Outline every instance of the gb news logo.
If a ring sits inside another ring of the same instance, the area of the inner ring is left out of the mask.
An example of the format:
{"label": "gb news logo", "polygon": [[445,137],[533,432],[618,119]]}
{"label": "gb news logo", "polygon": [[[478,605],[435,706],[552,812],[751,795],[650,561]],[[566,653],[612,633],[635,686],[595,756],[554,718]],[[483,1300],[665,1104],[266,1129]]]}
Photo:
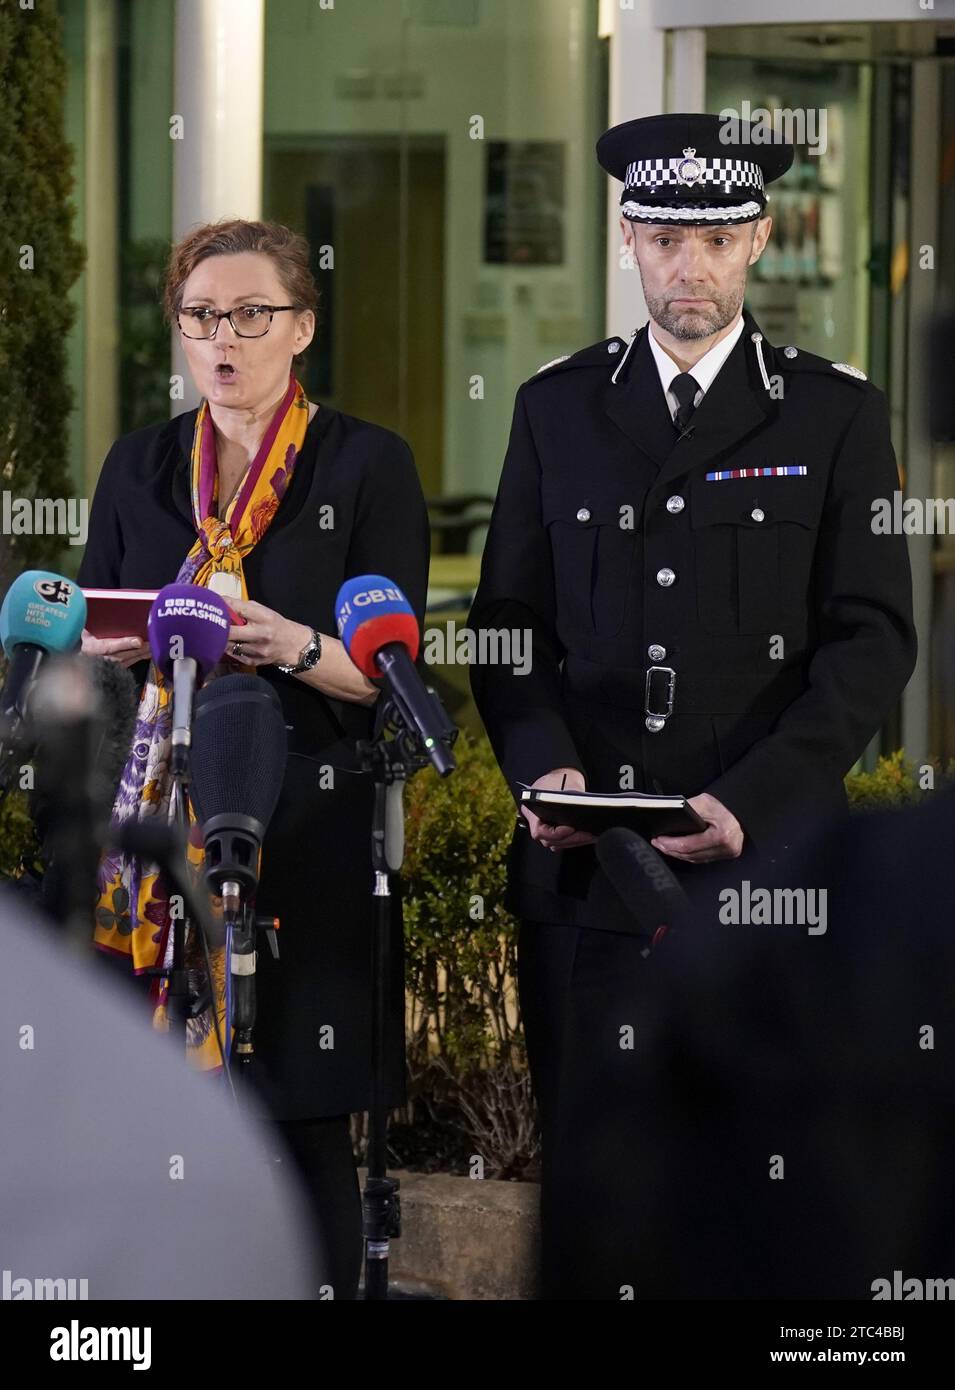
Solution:
{"label": "gb news logo", "polygon": [[360,617],[365,615],[365,611],[375,606],[390,603],[407,606],[408,601],[402,591],[395,585],[377,586],[361,590],[342,600],[339,607],[337,618],[338,631],[340,637],[353,611]]}

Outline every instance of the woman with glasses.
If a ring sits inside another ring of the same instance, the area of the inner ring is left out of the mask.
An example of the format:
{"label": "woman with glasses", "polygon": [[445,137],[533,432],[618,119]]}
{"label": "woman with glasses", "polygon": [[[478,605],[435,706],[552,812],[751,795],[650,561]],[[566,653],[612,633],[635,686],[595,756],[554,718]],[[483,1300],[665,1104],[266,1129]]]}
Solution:
{"label": "woman with glasses", "polygon": [[[82,586],[154,590],[177,581],[215,588],[244,623],[230,627],[226,659],[216,672],[256,673],[271,684],[281,700],[290,745],[285,780],[263,847],[256,910],[280,918],[280,960],[259,949],[253,1078],[283,1130],[314,1197],[336,1299],[356,1296],[361,1259],[361,1209],[347,1115],[367,1108],[370,1058],[371,827],[373,787],[356,761],[355,742],[373,734],[379,689],[353,666],[336,634],[334,599],[344,579],[366,573],[381,573],[397,583],[423,621],[429,558],[427,511],[410,450],[399,436],[307,398],[294,370],[315,333],[318,298],[304,239],[278,224],[232,220],[193,229],[172,251],[165,284],[165,310],[178,329],[191,376],[202,398],[198,408],[117,439],[104,462],[92,506],[88,542],[78,577]],[[129,666],[141,685],[136,731],[113,811],[114,820],[165,814],[169,796],[169,688],[136,637],[99,639],[85,631],[82,648]],[[95,943],[137,975],[168,962],[170,902],[157,866],[107,854],[100,865]],[[400,920],[395,920],[388,1043],[390,1102],[400,1104],[404,1082]],[[187,1029],[192,1061],[211,1070],[220,1062],[210,1008]],[[190,852],[201,857],[201,833],[193,826]]]}

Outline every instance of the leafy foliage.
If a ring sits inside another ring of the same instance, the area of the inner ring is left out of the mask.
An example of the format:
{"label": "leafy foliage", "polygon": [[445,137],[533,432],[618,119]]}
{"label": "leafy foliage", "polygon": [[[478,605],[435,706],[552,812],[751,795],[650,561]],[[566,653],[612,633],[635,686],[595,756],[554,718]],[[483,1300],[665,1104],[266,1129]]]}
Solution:
{"label": "leafy foliage", "polygon": [[[409,1113],[392,1131],[392,1145],[406,1161],[427,1165],[438,1157],[444,1167],[464,1167],[477,1155],[483,1160],[485,1177],[523,1175],[536,1158],[537,1141],[516,989],[517,922],[505,908],[506,860],[516,809],[486,739],[473,740],[462,734],[456,745],[457,771],[443,781],[429,769],[413,779],[408,789],[404,901],[408,1003]],[[424,1137],[429,1152],[419,1152]]]}
{"label": "leafy foliage", "polygon": [[457,771],[443,780],[429,768],[411,781],[407,795],[404,907],[408,985],[418,1004],[409,1029],[409,1044],[419,1060],[438,1054],[458,1068],[507,1060],[520,1061],[523,1055],[516,1000],[513,990],[517,923],[503,906],[506,878],[506,856],[515,818],[514,804],[486,740],[471,740],[462,734],[456,745]]}
{"label": "leafy foliage", "polygon": [[[66,64],[61,44],[61,21],[55,0],[36,0],[36,9],[23,9],[13,0],[0,0],[0,235],[0,486],[21,498],[73,496],[67,463],[67,424],[72,403],[67,383],[66,336],[75,316],[68,295],[81,270],[85,252],[72,236],[72,150],[63,138]],[[15,574],[26,568],[55,567],[61,544],[60,537],[48,536],[5,536],[0,561],[0,592],[4,592]]]}
{"label": "leafy foliage", "polygon": [[[63,139],[66,63],[61,44],[61,21],[55,0],[36,0],[35,9],[21,9],[16,0],[0,0],[0,347],[0,488],[19,497],[69,497],[73,493],[67,465],[67,425],[72,402],[67,384],[66,337],[75,315],[67,295],[82,270],[84,252],[72,235],[72,149]],[[22,860],[36,862],[37,847],[25,796],[16,790],[0,803],[0,877],[11,877]],[[0,536],[0,597],[16,574],[27,568],[55,568],[62,542],[56,535]],[[0,660],[0,681],[5,677],[5,664]]]}
{"label": "leafy foliage", "polygon": [[34,868],[37,873],[41,872],[39,849],[25,793],[14,791],[0,801],[0,880],[16,877],[21,864]]}
{"label": "leafy foliage", "polygon": [[922,790],[915,766],[904,756],[904,750],[897,750],[891,754],[881,756],[872,772],[851,773],[845,780],[850,809],[856,811],[891,808],[913,803],[950,782],[955,774],[955,760],[950,760],[944,769],[937,762],[931,765],[934,782],[931,789]]}

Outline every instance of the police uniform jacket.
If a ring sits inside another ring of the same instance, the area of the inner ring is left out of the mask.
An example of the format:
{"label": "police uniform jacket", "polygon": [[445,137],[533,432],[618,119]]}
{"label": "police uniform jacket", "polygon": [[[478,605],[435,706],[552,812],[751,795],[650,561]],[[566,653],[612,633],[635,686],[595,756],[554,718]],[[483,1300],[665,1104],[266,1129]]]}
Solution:
{"label": "police uniform jacket", "polygon": [[[874,534],[872,504],[900,487],[884,394],[860,375],[800,349],[771,347],[747,311],[742,334],[681,435],[673,424],[644,327],[628,346],[615,337],[544,368],[520,388],[470,621],[473,629],[529,630],[533,642],[530,674],[499,664],[474,664],[471,689],[511,791],[558,767],[576,767],[594,791],[642,790],[714,796],[736,816],[746,833],[747,852],[780,848],[803,818],[846,813],[843,777],[890,712],[913,670],[916,654],[909,561],[903,536]],[[590,846],[556,853],[535,843],[519,815],[511,848],[508,906],[523,917],[605,927],[614,897]]]}

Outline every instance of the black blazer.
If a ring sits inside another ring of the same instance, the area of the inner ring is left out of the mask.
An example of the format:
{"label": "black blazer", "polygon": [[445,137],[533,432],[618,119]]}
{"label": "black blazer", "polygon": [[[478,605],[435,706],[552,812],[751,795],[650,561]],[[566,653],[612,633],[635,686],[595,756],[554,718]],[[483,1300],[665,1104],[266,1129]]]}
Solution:
{"label": "black blazer", "polygon": [[[281,1119],[298,1119],[365,1109],[370,1051],[369,960],[372,923],[370,840],[372,789],[369,777],[358,772],[353,742],[371,736],[377,708],[332,699],[271,667],[258,670],[279,694],[288,728],[290,752],[283,791],[265,841],[258,907],[281,917],[281,961],[274,965],[267,950],[259,951],[257,1036],[259,1078]],[[250,597],[294,620],[335,636],[334,599],[343,580],[364,573],[381,573],[401,586],[423,625],[429,564],[429,534],[426,507],[410,450],[404,440],[384,429],[322,405],[308,428],[293,477],[267,532],[243,562]],[[85,587],[159,588],[173,581],[195,538],[190,509],[189,462],[196,410],[119,438],[105,460],[91,509],[88,542],[77,580]],[[401,1100],[403,1049],[400,918],[397,913],[393,943],[397,964],[391,991],[392,1096]],[[323,765],[333,767],[333,787],[321,786]],[[330,515],[335,523],[329,530],[319,522]],[[135,673],[143,680],[148,666],[143,662]]]}
{"label": "black blazer", "polygon": [[[757,323],[745,312],[743,332],[692,418],[692,430],[682,439],[674,429],[644,328],[631,346],[612,338],[544,369],[518,391],[511,434],[469,623],[476,628],[528,629],[533,639],[533,670],[522,676],[503,664],[471,667],[472,692],[512,790],[559,766],[577,767],[595,791],[634,788],[695,795],[707,790],[737,815],[752,850],[777,850],[810,818],[846,811],[843,777],[889,713],[913,670],[917,650],[905,536],[873,533],[871,503],[899,487],[885,398],[874,385],[808,352],[762,343],[764,378],[754,340]],[[556,854],[533,843],[521,817],[512,845],[510,906],[523,916],[602,926],[616,900],[590,846]],[[647,670],[656,665],[675,671],[673,708],[657,733],[646,727],[647,715],[666,713],[667,672],[652,676],[651,707],[646,709]],[[717,470],[805,467],[802,474],[710,479]],[[711,866],[684,866],[697,883]]]}

